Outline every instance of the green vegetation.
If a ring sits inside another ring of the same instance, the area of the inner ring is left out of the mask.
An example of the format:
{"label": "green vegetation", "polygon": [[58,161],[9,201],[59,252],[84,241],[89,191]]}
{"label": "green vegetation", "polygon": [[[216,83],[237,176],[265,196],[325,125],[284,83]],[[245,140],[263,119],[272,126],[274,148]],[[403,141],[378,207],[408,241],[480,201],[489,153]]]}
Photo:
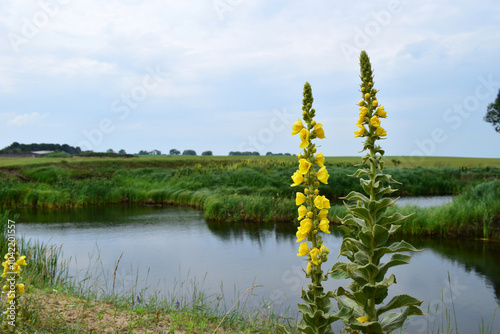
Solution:
{"label": "green vegetation", "polygon": [[[192,156],[148,157],[137,158],[73,158],[69,159],[49,158],[0,158],[0,204],[9,207],[29,207],[66,208],[116,203],[139,204],[168,204],[187,205],[203,209],[207,219],[230,222],[240,220],[255,221],[292,222],[295,218],[294,189],[290,187],[291,177],[296,168],[296,157],[232,157]],[[439,195],[459,194],[474,186],[498,179],[500,175],[499,159],[472,159],[461,158],[428,159],[424,165],[429,166],[441,165],[443,167],[408,167],[403,157],[396,158],[402,162],[399,167],[392,167],[391,160],[395,157],[386,157],[385,171],[403,184],[396,194],[404,196]],[[496,234],[500,212],[498,205],[498,192],[494,193],[483,203],[466,200],[463,205],[455,203],[441,208],[411,209],[418,212],[400,230],[410,235],[422,233],[443,235],[451,233],[479,236]],[[339,198],[347,195],[350,190],[361,191],[360,181],[346,176],[354,173],[357,168],[353,166],[360,158],[326,158],[325,165],[330,175],[329,183],[322,188],[322,193],[335,204],[329,215],[331,221],[336,222],[336,217],[346,213]],[[470,166],[474,161],[478,166]]]}

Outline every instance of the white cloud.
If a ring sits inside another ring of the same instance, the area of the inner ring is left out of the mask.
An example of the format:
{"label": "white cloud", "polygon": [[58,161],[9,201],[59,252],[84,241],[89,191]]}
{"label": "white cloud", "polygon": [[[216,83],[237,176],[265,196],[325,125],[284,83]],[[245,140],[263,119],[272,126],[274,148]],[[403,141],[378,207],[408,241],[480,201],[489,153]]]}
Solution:
{"label": "white cloud", "polygon": [[41,120],[48,116],[48,112],[42,115],[40,113],[36,112],[31,112],[33,113],[28,114],[30,113],[20,115],[8,114],[9,118],[11,118],[6,121],[7,126],[23,126],[28,124],[32,124]]}

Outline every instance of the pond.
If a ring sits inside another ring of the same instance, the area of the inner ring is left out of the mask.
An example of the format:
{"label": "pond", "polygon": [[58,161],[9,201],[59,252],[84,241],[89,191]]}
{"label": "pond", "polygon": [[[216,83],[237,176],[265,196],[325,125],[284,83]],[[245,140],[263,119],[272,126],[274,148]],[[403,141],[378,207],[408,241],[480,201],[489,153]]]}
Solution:
{"label": "pond", "polygon": [[[228,309],[248,288],[259,284],[244,298],[249,309],[262,307],[263,302],[274,307],[278,314],[289,308],[288,315],[295,317],[301,289],[308,283],[302,271],[305,266],[304,260],[296,256],[297,246],[294,225],[221,224],[207,223],[201,211],[182,207],[132,207],[112,206],[66,211],[21,211],[17,224],[17,233],[29,239],[62,246],[65,258],[69,259],[70,273],[80,280],[93,275],[94,283],[87,279],[85,288],[111,292],[114,270],[123,251],[116,273],[115,291],[147,298],[153,291],[167,298],[187,302],[182,296],[193,292],[194,286],[225,300]],[[446,322],[446,312],[456,312],[459,333],[477,333],[481,320],[491,322],[500,299],[500,243],[486,242],[475,240],[427,240],[418,238],[410,242],[426,251],[413,254],[412,264],[393,268],[398,283],[390,287],[388,300],[394,295],[405,293],[424,300],[423,309],[429,316],[412,319],[404,333],[436,333],[441,324]],[[342,237],[331,234],[323,238],[331,253],[328,265],[334,265]],[[335,281],[331,279],[324,286],[331,290],[347,285],[347,280]],[[495,334],[500,330],[498,315],[495,320]],[[140,290],[147,286],[148,290]]]}

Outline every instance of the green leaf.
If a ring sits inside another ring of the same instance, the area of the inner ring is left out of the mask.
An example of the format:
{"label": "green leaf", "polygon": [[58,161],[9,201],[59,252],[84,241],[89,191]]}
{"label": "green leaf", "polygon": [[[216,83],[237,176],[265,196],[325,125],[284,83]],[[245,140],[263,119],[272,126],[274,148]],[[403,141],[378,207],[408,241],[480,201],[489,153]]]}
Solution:
{"label": "green leaf", "polygon": [[419,306],[424,302],[408,295],[404,295],[399,295],[392,298],[391,301],[377,310],[377,314],[378,316],[388,311],[407,306]]}
{"label": "green leaf", "polygon": [[347,271],[347,265],[346,263],[338,262],[334,264],[331,270],[331,277],[334,279],[346,279],[350,277],[348,272]]}
{"label": "green leaf", "polygon": [[378,267],[379,268],[379,272],[376,278],[377,282],[378,281],[384,277],[388,269],[395,266],[399,265],[408,264],[410,263],[411,257],[410,255],[402,254],[393,254],[388,262],[380,264]]}
{"label": "green leaf", "polygon": [[369,198],[364,195],[360,193],[355,191],[351,191],[348,195],[340,199],[352,200],[361,201],[368,204],[370,202]]}
{"label": "green leaf", "polygon": [[401,215],[403,214],[397,213],[392,214],[394,215],[386,216],[382,216],[377,219],[377,224],[383,225],[384,226],[390,224],[396,224],[401,223],[413,214],[406,216]]}
{"label": "green leaf", "polygon": [[354,254],[355,261],[359,264],[363,266],[369,263],[369,259],[368,255],[364,252],[363,251],[359,251]]}
{"label": "green leaf", "polygon": [[358,169],[354,174],[350,175],[347,176],[359,178],[360,177],[364,175],[369,175],[370,171],[367,169]]}
{"label": "green leaf", "polygon": [[418,252],[422,251],[415,248],[415,247],[408,243],[403,240],[399,242],[395,242],[388,247],[381,247],[375,250],[372,259],[372,261],[376,263],[381,259],[383,255],[390,253],[403,252],[407,251],[410,252]]}
{"label": "green leaf", "polygon": [[371,217],[372,217],[370,212],[367,208],[361,207],[355,207],[357,208],[353,208],[350,210],[351,212],[355,217],[363,219],[367,221],[371,221]]}
{"label": "green leaf", "polygon": [[387,241],[390,235],[388,230],[384,227],[380,225],[375,225],[373,229],[373,235],[375,246],[375,247],[379,247],[385,244]]}
{"label": "green leaf", "polygon": [[401,226],[402,225],[391,225],[390,227],[389,234],[391,235],[397,231]]}

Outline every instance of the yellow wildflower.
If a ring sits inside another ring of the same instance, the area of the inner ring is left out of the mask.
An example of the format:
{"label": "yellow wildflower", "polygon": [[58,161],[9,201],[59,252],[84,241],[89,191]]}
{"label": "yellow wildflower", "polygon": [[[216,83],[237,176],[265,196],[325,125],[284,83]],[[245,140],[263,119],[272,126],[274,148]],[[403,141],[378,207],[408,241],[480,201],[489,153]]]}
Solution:
{"label": "yellow wildflower", "polygon": [[377,108],[376,113],[380,118],[386,118],[387,116],[387,112],[385,110],[384,106],[381,106]]}
{"label": "yellow wildflower", "polygon": [[378,101],[376,100],[375,99],[372,103],[373,108],[374,107],[377,107],[378,105]]}
{"label": "yellow wildflower", "polygon": [[309,253],[309,254],[311,257],[311,262],[316,265],[319,265],[321,260],[317,258],[320,252],[319,249],[315,248],[313,248]]}
{"label": "yellow wildflower", "polygon": [[330,208],[330,203],[328,199],[324,196],[316,196],[316,198],[314,200],[315,207],[321,210],[322,209],[326,209]]}
{"label": "yellow wildflower", "polygon": [[295,135],[301,131],[304,127],[302,122],[299,118],[298,121],[293,124],[292,127],[292,135]]}
{"label": "yellow wildflower", "polygon": [[382,127],[378,127],[375,132],[377,134],[375,135],[382,136],[386,136],[387,134],[387,133]]}
{"label": "yellow wildflower", "polygon": [[317,137],[317,138],[322,139],[326,138],[325,137],[324,131],[321,123],[316,123],[314,126],[314,131]]}
{"label": "yellow wildflower", "polygon": [[323,209],[319,212],[318,217],[321,220],[326,219],[328,212],[328,210],[324,209]]}
{"label": "yellow wildflower", "polygon": [[379,118],[377,116],[373,116],[370,120],[371,125],[375,127],[379,127],[381,122]]}
{"label": "yellow wildflower", "polygon": [[360,118],[363,117],[365,117],[367,114],[368,110],[367,108],[363,106],[364,107],[359,108],[360,112],[359,113]]}
{"label": "yellow wildflower", "polygon": [[309,248],[307,243],[305,242],[304,242],[300,244],[297,255],[298,256],[300,257],[306,255],[308,252],[309,254]]}
{"label": "yellow wildflower", "polygon": [[320,152],[316,154],[316,162],[320,167],[324,167],[325,158],[322,152]]}
{"label": "yellow wildflower", "polygon": [[25,289],[24,291],[25,285],[23,284],[16,284],[17,291],[20,293],[25,293]]}
{"label": "yellow wildflower", "polygon": [[370,98],[370,94],[368,93],[367,92],[364,96],[365,99],[369,99]]}
{"label": "yellow wildflower", "polygon": [[16,264],[21,265],[27,265],[26,261],[25,260],[26,256],[21,256],[16,262]]}
{"label": "yellow wildflower", "polygon": [[309,274],[312,267],[312,265],[309,261],[308,264],[306,268],[306,274]]}
{"label": "yellow wildflower", "polygon": [[306,216],[307,212],[307,208],[303,205],[301,205],[298,209],[298,220],[300,220]]}
{"label": "yellow wildflower", "polygon": [[365,317],[358,317],[356,320],[362,323],[368,322],[368,319]]}
{"label": "yellow wildflower", "polygon": [[300,134],[301,144],[298,146],[303,149],[309,146],[309,142],[310,132],[305,128],[304,128],[300,131],[299,136]]}
{"label": "yellow wildflower", "polygon": [[355,137],[359,137],[363,135],[366,131],[366,130],[364,126],[361,126],[357,125],[361,128],[360,129],[354,132],[355,136]]}
{"label": "yellow wildflower", "polygon": [[301,171],[297,170],[292,177],[291,177],[294,183],[290,186],[297,186],[301,184],[304,180],[303,175],[299,172]]}
{"label": "yellow wildflower", "polygon": [[306,232],[303,230],[299,228],[297,232],[296,233],[297,241],[295,242],[299,242],[303,240],[308,236],[308,232]]}
{"label": "yellow wildflower", "polygon": [[330,233],[329,228],[329,220],[327,219],[322,219],[320,222],[319,226],[318,226],[320,230],[321,230],[325,233]]}
{"label": "yellow wildflower", "polygon": [[300,159],[299,162],[299,170],[301,174],[306,174],[309,170],[312,164],[308,161],[305,159]]}
{"label": "yellow wildflower", "polygon": [[358,103],[359,106],[363,106],[364,104],[364,100],[360,100]]}
{"label": "yellow wildflower", "polygon": [[306,200],[306,198],[304,194],[300,192],[297,192],[296,195],[296,205],[300,205],[304,203]]}
{"label": "yellow wildflower", "polygon": [[320,168],[316,175],[319,181],[320,181],[325,184],[328,184],[328,180],[329,176],[328,172],[325,167],[324,166]]}

